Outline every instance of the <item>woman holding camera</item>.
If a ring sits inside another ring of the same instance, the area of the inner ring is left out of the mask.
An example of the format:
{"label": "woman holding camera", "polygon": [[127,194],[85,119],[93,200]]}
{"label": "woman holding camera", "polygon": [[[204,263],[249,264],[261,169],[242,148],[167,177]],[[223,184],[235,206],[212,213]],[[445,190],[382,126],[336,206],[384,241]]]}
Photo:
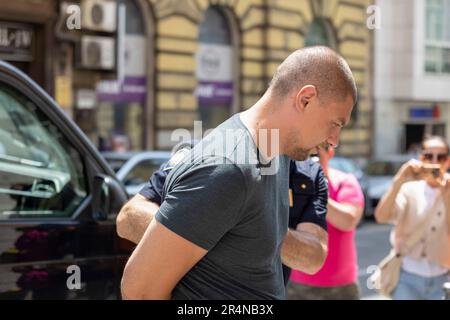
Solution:
{"label": "woman holding camera", "polygon": [[[403,165],[394,178],[392,186],[379,203],[375,212],[376,220],[380,223],[393,223],[394,227],[391,237],[391,242],[395,251],[403,257],[399,281],[392,294],[394,300],[435,300],[443,298],[443,285],[448,278],[450,267],[450,176],[447,172],[450,166],[449,151],[449,145],[442,137],[434,136],[425,139],[422,144],[422,152],[419,160],[412,160]],[[412,243],[407,239],[418,232],[421,236],[412,247],[407,247],[406,243]]]}

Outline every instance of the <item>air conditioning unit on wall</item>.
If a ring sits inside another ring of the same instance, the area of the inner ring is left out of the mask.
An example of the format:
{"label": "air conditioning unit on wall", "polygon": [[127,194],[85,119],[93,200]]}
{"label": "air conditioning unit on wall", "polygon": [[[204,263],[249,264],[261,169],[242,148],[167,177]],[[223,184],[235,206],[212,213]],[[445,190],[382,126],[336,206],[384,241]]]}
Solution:
{"label": "air conditioning unit on wall", "polygon": [[85,29],[95,31],[111,32],[115,32],[117,28],[117,4],[115,1],[103,0],[82,0],[81,5],[81,19],[82,29]]}
{"label": "air conditioning unit on wall", "polygon": [[115,54],[116,50],[115,45],[115,39],[111,37],[93,36],[89,36],[87,35],[82,37],[81,42],[81,67],[88,69],[109,70],[111,71],[115,69]]}

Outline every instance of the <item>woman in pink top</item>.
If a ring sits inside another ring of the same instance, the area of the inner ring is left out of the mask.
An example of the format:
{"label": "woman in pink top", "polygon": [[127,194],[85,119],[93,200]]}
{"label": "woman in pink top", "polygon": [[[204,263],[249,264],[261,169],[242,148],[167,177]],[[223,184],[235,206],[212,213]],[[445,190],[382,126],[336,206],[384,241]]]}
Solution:
{"label": "woman in pink top", "polygon": [[362,215],[364,206],[364,198],[360,185],[354,176],[328,167],[328,162],[334,155],[334,148],[319,149],[320,161],[329,184],[329,194],[327,220],[328,230],[328,255],[324,265],[320,271],[314,275],[310,275],[293,270],[288,288],[288,299],[306,299],[310,300],[327,299],[359,299],[359,291],[357,281],[358,272],[356,246],[354,239],[355,229]]}

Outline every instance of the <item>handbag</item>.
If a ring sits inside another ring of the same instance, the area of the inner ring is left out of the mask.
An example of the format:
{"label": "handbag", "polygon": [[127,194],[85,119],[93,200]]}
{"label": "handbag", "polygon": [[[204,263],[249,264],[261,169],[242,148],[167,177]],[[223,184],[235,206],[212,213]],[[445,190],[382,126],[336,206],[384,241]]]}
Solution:
{"label": "handbag", "polygon": [[[400,277],[400,273],[404,254],[397,252],[392,248],[388,255],[379,263],[377,270],[368,278],[374,288],[376,288],[381,295],[390,297],[392,292],[397,286]],[[440,199],[440,194],[438,194],[433,205],[427,214],[426,219],[409,237],[404,244],[405,252],[409,253],[421,239],[432,220],[433,214]]]}

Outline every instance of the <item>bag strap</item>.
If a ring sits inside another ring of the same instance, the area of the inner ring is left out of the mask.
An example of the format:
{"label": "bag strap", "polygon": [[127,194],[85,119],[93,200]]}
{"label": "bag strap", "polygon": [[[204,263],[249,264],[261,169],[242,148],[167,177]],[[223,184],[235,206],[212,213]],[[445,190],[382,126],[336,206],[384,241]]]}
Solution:
{"label": "bag strap", "polygon": [[[406,252],[409,253],[415,247],[417,243],[419,243],[421,239],[425,233],[426,230],[429,226],[431,222],[438,205],[439,205],[442,196],[440,191],[438,191],[438,193],[432,206],[428,211],[426,215],[426,219],[420,225],[407,239],[402,247],[406,248]],[[403,256],[406,254],[400,254]]]}

